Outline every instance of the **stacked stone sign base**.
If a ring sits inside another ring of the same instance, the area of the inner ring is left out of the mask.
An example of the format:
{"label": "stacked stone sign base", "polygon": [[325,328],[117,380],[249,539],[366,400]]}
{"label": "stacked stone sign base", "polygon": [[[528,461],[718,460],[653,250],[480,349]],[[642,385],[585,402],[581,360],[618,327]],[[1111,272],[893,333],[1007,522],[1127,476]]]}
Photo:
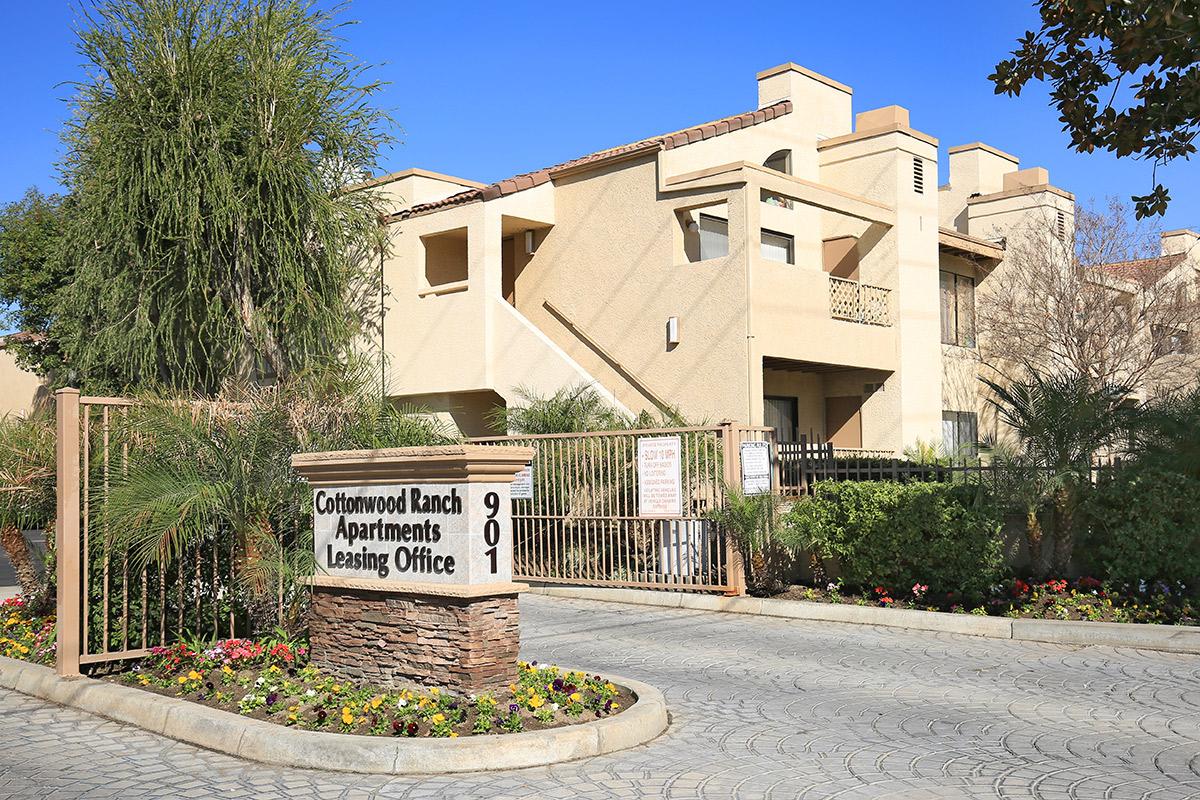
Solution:
{"label": "stacked stone sign base", "polygon": [[314,490],[314,553],[319,573],[310,579],[314,600],[310,614],[310,644],[313,662],[332,675],[395,687],[418,684],[444,687],[465,693],[500,689],[515,681],[519,641],[517,594],[527,586],[512,582],[511,480],[534,455],[529,448],[470,445],[298,454],[292,464]]}
{"label": "stacked stone sign base", "polygon": [[395,688],[415,683],[442,686],[462,693],[501,689],[516,681],[519,637],[517,593],[476,597],[454,597],[314,586],[310,623],[312,661],[325,672],[348,679],[365,681]]}

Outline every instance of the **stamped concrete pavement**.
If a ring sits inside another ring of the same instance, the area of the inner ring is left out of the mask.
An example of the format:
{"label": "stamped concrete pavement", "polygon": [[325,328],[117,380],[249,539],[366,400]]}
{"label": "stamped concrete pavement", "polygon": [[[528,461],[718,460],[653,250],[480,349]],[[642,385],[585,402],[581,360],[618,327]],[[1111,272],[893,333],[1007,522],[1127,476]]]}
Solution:
{"label": "stamped concrete pavement", "polygon": [[667,734],[640,748],[574,763],[503,773],[392,779],[265,767],[206,751],[10,692],[0,692],[0,798],[642,798],[1131,798],[1166,800],[1200,797],[1200,657],[1110,648],[1080,648],[887,629],[526,596],[521,600],[523,653],[526,658],[624,675],[662,688],[674,717]]}

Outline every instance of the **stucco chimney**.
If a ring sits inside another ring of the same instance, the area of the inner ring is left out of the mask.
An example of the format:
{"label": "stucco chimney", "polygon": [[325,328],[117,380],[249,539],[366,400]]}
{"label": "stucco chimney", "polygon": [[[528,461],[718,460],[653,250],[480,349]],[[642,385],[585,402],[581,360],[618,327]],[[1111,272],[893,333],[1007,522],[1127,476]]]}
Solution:
{"label": "stucco chimney", "polygon": [[1033,167],[1004,174],[1003,179],[1003,189],[1006,190],[1037,186],[1049,185],[1049,174],[1047,169],[1040,167]]}
{"label": "stucco chimney", "polygon": [[758,91],[758,107],[762,108],[784,100],[791,100],[796,110],[816,122],[816,132],[821,136],[830,137],[851,133],[851,110],[852,88],[796,64],[789,62],[757,73]]}
{"label": "stucco chimney", "polygon": [[910,127],[910,118],[909,109],[896,105],[891,105],[882,108],[861,112],[856,115],[855,122],[855,130],[859,132],[887,128],[898,125],[902,127]]}
{"label": "stucco chimney", "polygon": [[1200,261],[1200,233],[1189,229],[1181,229],[1161,233],[1161,255],[1171,255],[1181,253],[1193,253]]}
{"label": "stucco chimney", "polygon": [[957,192],[964,192],[968,195],[973,194],[989,194],[1000,191],[1004,188],[1004,176],[1018,167],[1020,161],[1017,157],[980,142],[976,142],[949,148],[949,184]]}

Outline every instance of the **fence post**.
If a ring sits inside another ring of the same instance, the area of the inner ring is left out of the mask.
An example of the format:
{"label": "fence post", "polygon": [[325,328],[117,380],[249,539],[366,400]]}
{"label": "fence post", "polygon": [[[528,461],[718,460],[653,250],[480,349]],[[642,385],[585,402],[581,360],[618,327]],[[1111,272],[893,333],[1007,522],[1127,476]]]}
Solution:
{"label": "fence post", "polygon": [[80,577],[80,392],[72,387],[56,390],[56,473],[57,507],[56,513],[57,607],[56,671],[61,676],[80,676],[81,585]]}
{"label": "fence post", "polygon": [[[729,421],[721,422],[723,448],[724,472],[724,483],[727,490],[740,489],[740,468],[739,435],[740,427]],[[731,535],[725,531],[726,576],[727,594],[741,596],[746,594],[745,570],[740,549]]]}

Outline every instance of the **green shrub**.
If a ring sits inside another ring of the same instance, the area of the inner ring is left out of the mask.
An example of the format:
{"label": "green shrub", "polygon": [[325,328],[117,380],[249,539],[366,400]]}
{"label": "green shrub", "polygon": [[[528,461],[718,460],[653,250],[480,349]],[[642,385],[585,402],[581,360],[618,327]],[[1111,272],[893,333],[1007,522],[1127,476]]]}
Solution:
{"label": "green shrub", "polygon": [[813,497],[797,502],[784,521],[793,544],[836,564],[847,584],[868,587],[878,586],[906,592],[916,583],[929,585],[931,594],[953,593],[975,599],[1000,577],[1002,565],[1001,519],[976,486],[941,483],[855,482],[818,482]]}
{"label": "green shrub", "polygon": [[1200,479],[1184,474],[1153,467],[1135,467],[1119,470],[1110,480],[1100,483],[1091,494],[1085,507],[1089,528],[1084,549],[1085,561],[1098,577],[1135,586],[1142,581],[1183,582],[1192,593],[1200,588],[1200,492]]}

